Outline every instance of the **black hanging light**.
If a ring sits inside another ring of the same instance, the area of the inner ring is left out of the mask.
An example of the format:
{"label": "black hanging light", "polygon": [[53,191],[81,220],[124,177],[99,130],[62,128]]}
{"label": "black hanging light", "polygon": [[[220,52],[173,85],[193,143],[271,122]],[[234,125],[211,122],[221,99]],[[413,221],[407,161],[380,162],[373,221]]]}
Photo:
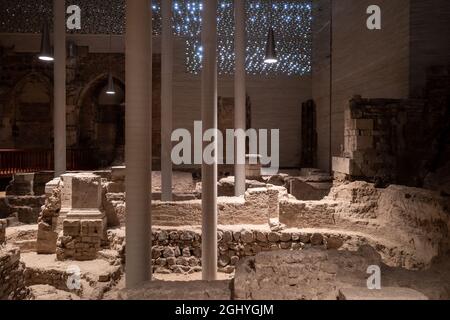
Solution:
{"label": "black hanging light", "polygon": [[269,22],[270,24],[266,46],[266,53],[264,62],[267,64],[273,64],[278,62],[276,46],[274,29],[273,28],[272,13],[273,5],[271,0],[270,2],[270,9],[269,7],[270,20]]}
{"label": "black hanging light", "polygon": [[54,60],[53,54],[50,41],[50,36],[49,27],[47,22],[44,22],[41,39],[41,51],[40,49],[39,59],[43,61],[49,62]]}
{"label": "black hanging light", "polygon": [[106,91],[106,94],[111,95],[115,95],[116,93],[114,83],[113,77],[111,72],[110,70],[108,77],[108,83]]}
{"label": "black hanging light", "polygon": [[[108,95],[115,95],[116,93],[115,89],[113,75],[112,77],[111,67],[110,68],[108,76],[108,83],[106,91],[107,96]],[[109,44],[109,66],[111,66],[111,64],[112,44],[111,46],[112,38],[111,40],[112,36],[110,33]]]}
{"label": "black hanging light", "polygon": [[278,62],[276,47],[275,37],[273,28],[271,26],[268,34],[268,38],[266,46],[266,53],[264,62],[268,64],[273,64]]}

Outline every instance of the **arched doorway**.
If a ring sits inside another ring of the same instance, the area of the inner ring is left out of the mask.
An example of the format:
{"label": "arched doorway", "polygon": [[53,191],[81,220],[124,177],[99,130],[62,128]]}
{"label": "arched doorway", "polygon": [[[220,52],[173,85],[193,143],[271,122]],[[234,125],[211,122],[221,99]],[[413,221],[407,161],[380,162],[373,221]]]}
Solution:
{"label": "arched doorway", "polygon": [[91,149],[94,155],[98,167],[107,167],[113,165],[123,164],[124,160],[125,128],[125,87],[122,81],[114,77],[116,95],[110,95],[106,94],[107,80],[107,75],[102,75],[91,83],[85,91],[80,101],[80,118],[79,144],[81,148]]}
{"label": "arched doorway", "polygon": [[50,149],[52,145],[53,135],[53,124],[52,117],[53,111],[51,89],[51,82],[47,77],[39,73],[33,73],[27,75],[19,81],[13,89],[8,109],[10,113],[9,115],[3,114],[4,119],[9,118],[11,141],[14,144],[9,146],[18,149]]}

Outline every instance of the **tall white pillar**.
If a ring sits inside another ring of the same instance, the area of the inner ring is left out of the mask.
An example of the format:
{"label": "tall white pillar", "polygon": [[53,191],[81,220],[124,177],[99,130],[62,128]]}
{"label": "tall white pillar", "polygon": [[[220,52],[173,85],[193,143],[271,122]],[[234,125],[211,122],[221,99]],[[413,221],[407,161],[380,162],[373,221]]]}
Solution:
{"label": "tall white pillar", "polygon": [[53,1],[54,23],[54,104],[53,115],[54,137],[54,166],[55,176],[58,177],[66,172],[66,25],[65,16],[66,14],[65,1],[55,0]]}
{"label": "tall white pillar", "polygon": [[161,77],[161,138],[162,142],[161,153],[161,169],[162,197],[162,201],[172,201],[172,168],[171,151],[172,147],[171,136],[173,127],[172,110],[173,101],[172,97],[173,69],[173,42],[172,19],[172,0],[164,0],[162,3],[162,54]]}
{"label": "tall white pillar", "polygon": [[151,40],[151,8],[149,0],[126,0],[126,46],[125,59],[126,87],[126,140],[125,151],[126,177],[125,181],[126,189],[126,288],[133,288],[151,279],[151,165],[151,65],[152,61]]}
{"label": "tall white pillar", "polygon": [[[201,102],[203,129],[205,131],[209,129],[217,129],[217,71],[216,54],[217,42],[217,0],[208,0],[203,2],[202,21],[202,43],[203,49]],[[203,280],[212,281],[217,279],[217,154],[216,152],[214,164],[207,164],[203,161],[202,170],[202,262]],[[210,143],[205,143],[204,147]]]}
{"label": "tall white pillar", "polygon": [[[235,129],[239,129],[246,130],[246,72],[245,68],[246,50],[246,25],[245,0],[234,0],[235,14],[235,77],[234,81],[235,95]],[[244,162],[238,160],[241,153],[245,158],[246,149],[245,144],[238,144],[238,140],[236,138],[235,165],[235,195],[240,196],[244,195],[246,190],[245,159]]]}

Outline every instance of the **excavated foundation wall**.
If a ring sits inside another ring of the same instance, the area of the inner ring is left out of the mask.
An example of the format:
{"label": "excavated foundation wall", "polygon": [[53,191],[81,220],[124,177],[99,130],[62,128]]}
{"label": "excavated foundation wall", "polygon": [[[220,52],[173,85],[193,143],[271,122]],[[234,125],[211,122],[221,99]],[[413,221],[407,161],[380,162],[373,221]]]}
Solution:
{"label": "excavated foundation wall", "polygon": [[239,265],[234,280],[234,299],[239,300],[333,300],[338,296],[339,288],[350,286],[360,287],[364,288],[367,284],[367,268],[371,265],[380,265],[380,257],[371,247],[363,247],[356,252],[330,250],[328,251],[315,249],[298,252],[287,252],[263,253],[252,258],[248,258]]}
{"label": "excavated foundation wall", "polygon": [[[286,195],[286,189],[278,187],[267,187],[261,188],[248,189],[244,197],[218,197],[218,223],[224,225],[253,224],[269,224],[269,218],[278,217],[278,203],[279,197]],[[202,215],[201,200],[190,200],[186,201],[165,202],[157,201],[152,201],[152,224],[159,226],[190,226],[201,225]],[[107,193],[103,201],[109,225],[125,226],[125,196],[121,193]]]}
{"label": "excavated foundation wall", "polygon": [[[448,200],[437,193],[427,190],[393,185],[385,189],[380,189],[367,182],[337,183],[327,198],[319,201],[300,201],[287,194],[286,188],[269,186],[249,189],[243,198],[219,198],[219,225],[240,228],[244,225],[263,225],[269,228],[269,218],[279,218],[279,222],[289,228],[312,235],[316,234],[337,236],[344,244],[353,243],[353,249],[363,244],[370,244],[382,255],[383,261],[389,265],[415,269],[427,268],[434,258],[449,251],[450,218]],[[167,202],[154,201],[152,205],[153,226],[176,230],[185,228],[200,235],[195,226],[201,225],[201,200]],[[125,201],[123,193],[105,193],[103,197],[103,206],[111,228],[111,218],[117,221],[117,226],[124,227],[125,217]],[[200,240],[193,238],[185,240],[167,238],[155,246],[179,246],[180,258],[186,246],[191,254],[183,258],[196,257],[199,261],[200,255],[195,253],[200,246]],[[265,250],[270,250],[271,245],[257,239],[255,230],[249,230],[255,240],[243,243],[245,248],[241,250],[244,254],[228,254],[229,262],[224,264],[224,268],[231,265],[231,258],[245,256],[247,252],[253,254]],[[271,241],[280,249],[295,249],[309,243],[304,240],[284,240]],[[192,259],[191,265],[188,258],[174,263],[170,266],[185,266],[179,270],[188,272],[199,264]],[[154,259],[156,264],[168,265],[167,260],[158,260],[167,258],[162,254]],[[232,249],[225,250],[240,252],[235,247],[237,243],[232,244]],[[106,188],[103,182],[104,193]],[[319,244],[327,242],[322,240]],[[181,240],[186,242],[176,243]]]}
{"label": "excavated foundation wall", "polygon": [[[310,248],[338,249],[342,248],[356,250],[369,242],[362,237],[353,236],[343,233],[317,232],[297,230],[272,231],[268,228],[256,228],[222,227],[218,232],[218,267],[221,272],[232,273],[240,260],[247,257],[251,257],[261,252],[276,251],[297,251]],[[177,273],[186,274],[201,271],[201,230],[193,228],[166,228],[162,229],[154,229],[152,233],[152,262],[155,273]],[[111,249],[118,252],[123,263],[125,259],[125,229],[117,229],[108,231],[108,239]]]}
{"label": "excavated foundation wall", "polygon": [[329,196],[323,201],[313,202],[288,199],[280,201],[280,222],[290,227],[304,228],[315,227],[346,231],[365,236],[377,249],[382,255],[385,262],[394,266],[400,266],[412,269],[427,267],[433,258],[449,251],[450,217],[448,200],[437,193],[427,190],[393,185],[385,189],[376,189],[373,184],[362,182],[355,182],[337,186],[333,188]]}

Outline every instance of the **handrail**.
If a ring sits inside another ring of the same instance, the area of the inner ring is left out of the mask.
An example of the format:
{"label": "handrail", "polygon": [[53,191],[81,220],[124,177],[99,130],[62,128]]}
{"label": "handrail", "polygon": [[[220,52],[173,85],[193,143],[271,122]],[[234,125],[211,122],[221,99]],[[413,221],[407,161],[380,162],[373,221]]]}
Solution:
{"label": "handrail", "polygon": [[[49,171],[53,170],[54,164],[54,154],[52,149],[0,149],[0,176],[7,177],[11,176],[17,173],[29,173],[43,171]],[[96,165],[92,155],[95,153],[90,149],[67,149],[67,170],[84,170],[95,169]]]}

